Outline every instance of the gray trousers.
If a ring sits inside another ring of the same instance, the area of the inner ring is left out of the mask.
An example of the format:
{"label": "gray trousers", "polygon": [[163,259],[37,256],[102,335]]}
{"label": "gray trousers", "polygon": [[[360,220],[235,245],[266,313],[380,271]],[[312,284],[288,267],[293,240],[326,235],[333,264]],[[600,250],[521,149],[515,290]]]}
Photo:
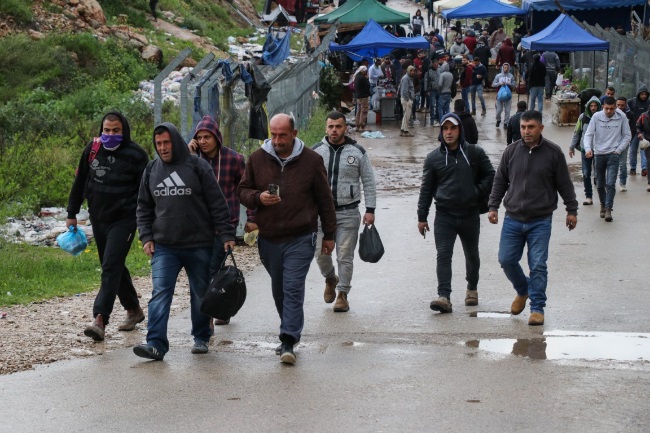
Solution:
{"label": "gray trousers", "polygon": [[[358,240],[361,217],[359,210],[355,209],[336,211],[337,225],[337,229],[335,238],[336,256],[338,270],[339,282],[336,289],[344,293],[349,293],[351,286],[351,281],[353,273],[353,266],[354,254]],[[337,273],[334,267],[332,256],[321,254],[323,235],[322,229],[319,223],[319,229],[315,254],[316,261],[323,277],[328,278],[334,277]]]}

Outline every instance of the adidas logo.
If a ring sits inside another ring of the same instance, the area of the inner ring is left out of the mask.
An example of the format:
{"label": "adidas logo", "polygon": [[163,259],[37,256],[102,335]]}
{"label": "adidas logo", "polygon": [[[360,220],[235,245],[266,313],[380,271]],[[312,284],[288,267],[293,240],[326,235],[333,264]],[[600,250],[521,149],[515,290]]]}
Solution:
{"label": "adidas logo", "polygon": [[192,193],[191,188],[182,188],[186,186],[178,174],[174,171],[173,173],[156,186],[157,190],[154,190],[154,196],[172,196],[191,195]]}

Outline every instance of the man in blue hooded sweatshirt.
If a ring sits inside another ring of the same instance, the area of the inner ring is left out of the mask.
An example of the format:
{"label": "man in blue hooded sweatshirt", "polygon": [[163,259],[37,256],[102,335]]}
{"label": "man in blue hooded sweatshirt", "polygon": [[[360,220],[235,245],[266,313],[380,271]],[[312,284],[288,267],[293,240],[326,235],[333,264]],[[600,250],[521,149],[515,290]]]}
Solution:
{"label": "man in blue hooded sweatshirt", "polygon": [[452,313],[452,305],[450,301],[452,272],[451,267],[454,244],[457,237],[461,240],[465,256],[467,288],[465,300],[465,306],[478,306],[478,295],[477,288],[479,277],[480,260],[478,247],[480,231],[480,221],[479,216],[482,202],[486,201],[495,173],[494,167],[481,147],[466,142],[460,118],[455,113],[449,113],[442,118],[439,138],[441,145],[427,155],[424,165],[418,207],[418,231],[425,237],[429,228],[427,219],[432,202],[435,198],[436,213],[434,223],[434,236],[437,252],[437,263],[438,297],[430,303],[430,309],[444,313]]}
{"label": "man in blue hooded sweatshirt", "polygon": [[133,350],[137,356],[161,361],[169,349],[167,327],[172,299],[179,271],[184,268],[188,276],[190,291],[192,334],[195,341],[191,351],[195,354],[207,354],[210,335],[210,317],[200,312],[200,302],[208,288],[210,277],[210,265],[215,236],[220,236],[225,251],[235,247],[235,231],[230,222],[229,207],[219,187],[212,168],[208,162],[191,154],[187,145],[174,125],[170,123],[163,123],[155,128],[153,135],[154,145],[159,158],[152,161],[145,171],[138,196],[137,224],[144,251],[151,258],[153,291],[148,307],[149,313],[147,343],[135,346]]}

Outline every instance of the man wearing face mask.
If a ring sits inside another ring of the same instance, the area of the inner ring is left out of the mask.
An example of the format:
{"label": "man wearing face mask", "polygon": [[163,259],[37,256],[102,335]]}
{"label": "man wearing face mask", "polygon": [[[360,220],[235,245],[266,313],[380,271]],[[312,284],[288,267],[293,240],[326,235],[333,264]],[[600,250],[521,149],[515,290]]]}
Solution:
{"label": "man wearing face mask", "polygon": [[84,334],[96,341],[102,341],[117,297],[127,313],[125,321],[118,326],[119,331],[130,331],[145,318],[128,270],[125,266],[125,260],[136,232],[136,209],[140,180],[148,161],[148,155],[140,146],[131,141],[129,124],[124,116],[118,112],[110,112],[103,117],[100,135],[85,147],[79,162],[75,179],[70,192],[67,210],[66,226],[77,225],[76,217],[84,199],[87,199],[89,212],[102,270],[100,289],[96,297],[93,308],[94,323],[85,328]]}

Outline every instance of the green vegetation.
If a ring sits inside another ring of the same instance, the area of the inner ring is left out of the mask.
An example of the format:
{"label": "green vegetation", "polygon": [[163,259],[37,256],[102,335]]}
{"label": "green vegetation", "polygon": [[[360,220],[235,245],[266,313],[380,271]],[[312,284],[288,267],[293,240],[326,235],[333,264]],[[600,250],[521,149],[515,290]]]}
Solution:
{"label": "green vegetation", "polygon": [[[94,244],[90,245],[86,252],[74,257],[57,248],[48,248],[25,245],[10,244],[0,241],[0,258],[3,264],[0,268],[0,306],[5,306],[19,304],[26,304],[30,302],[62,296],[67,296],[93,290],[99,287],[101,275],[97,250]],[[130,253],[127,258],[127,266],[132,276],[145,276],[150,272],[149,258],[142,252],[140,242],[134,242]]]}
{"label": "green vegetation", "polygon": [[329,108],[321,104],[312,112],[312,115],[309,119],[306,126],[298,131],[298,136],[306,145],[310,147],[322,140],[325,134],[325,127],[327,114],[331,111]]}
{"label": "green vegetation", "polygon": [[25,24],[30,23],[33,19],[33,15],[31,10],[32,0],[0,0],[0,17],[12,17],[17,24]]}

